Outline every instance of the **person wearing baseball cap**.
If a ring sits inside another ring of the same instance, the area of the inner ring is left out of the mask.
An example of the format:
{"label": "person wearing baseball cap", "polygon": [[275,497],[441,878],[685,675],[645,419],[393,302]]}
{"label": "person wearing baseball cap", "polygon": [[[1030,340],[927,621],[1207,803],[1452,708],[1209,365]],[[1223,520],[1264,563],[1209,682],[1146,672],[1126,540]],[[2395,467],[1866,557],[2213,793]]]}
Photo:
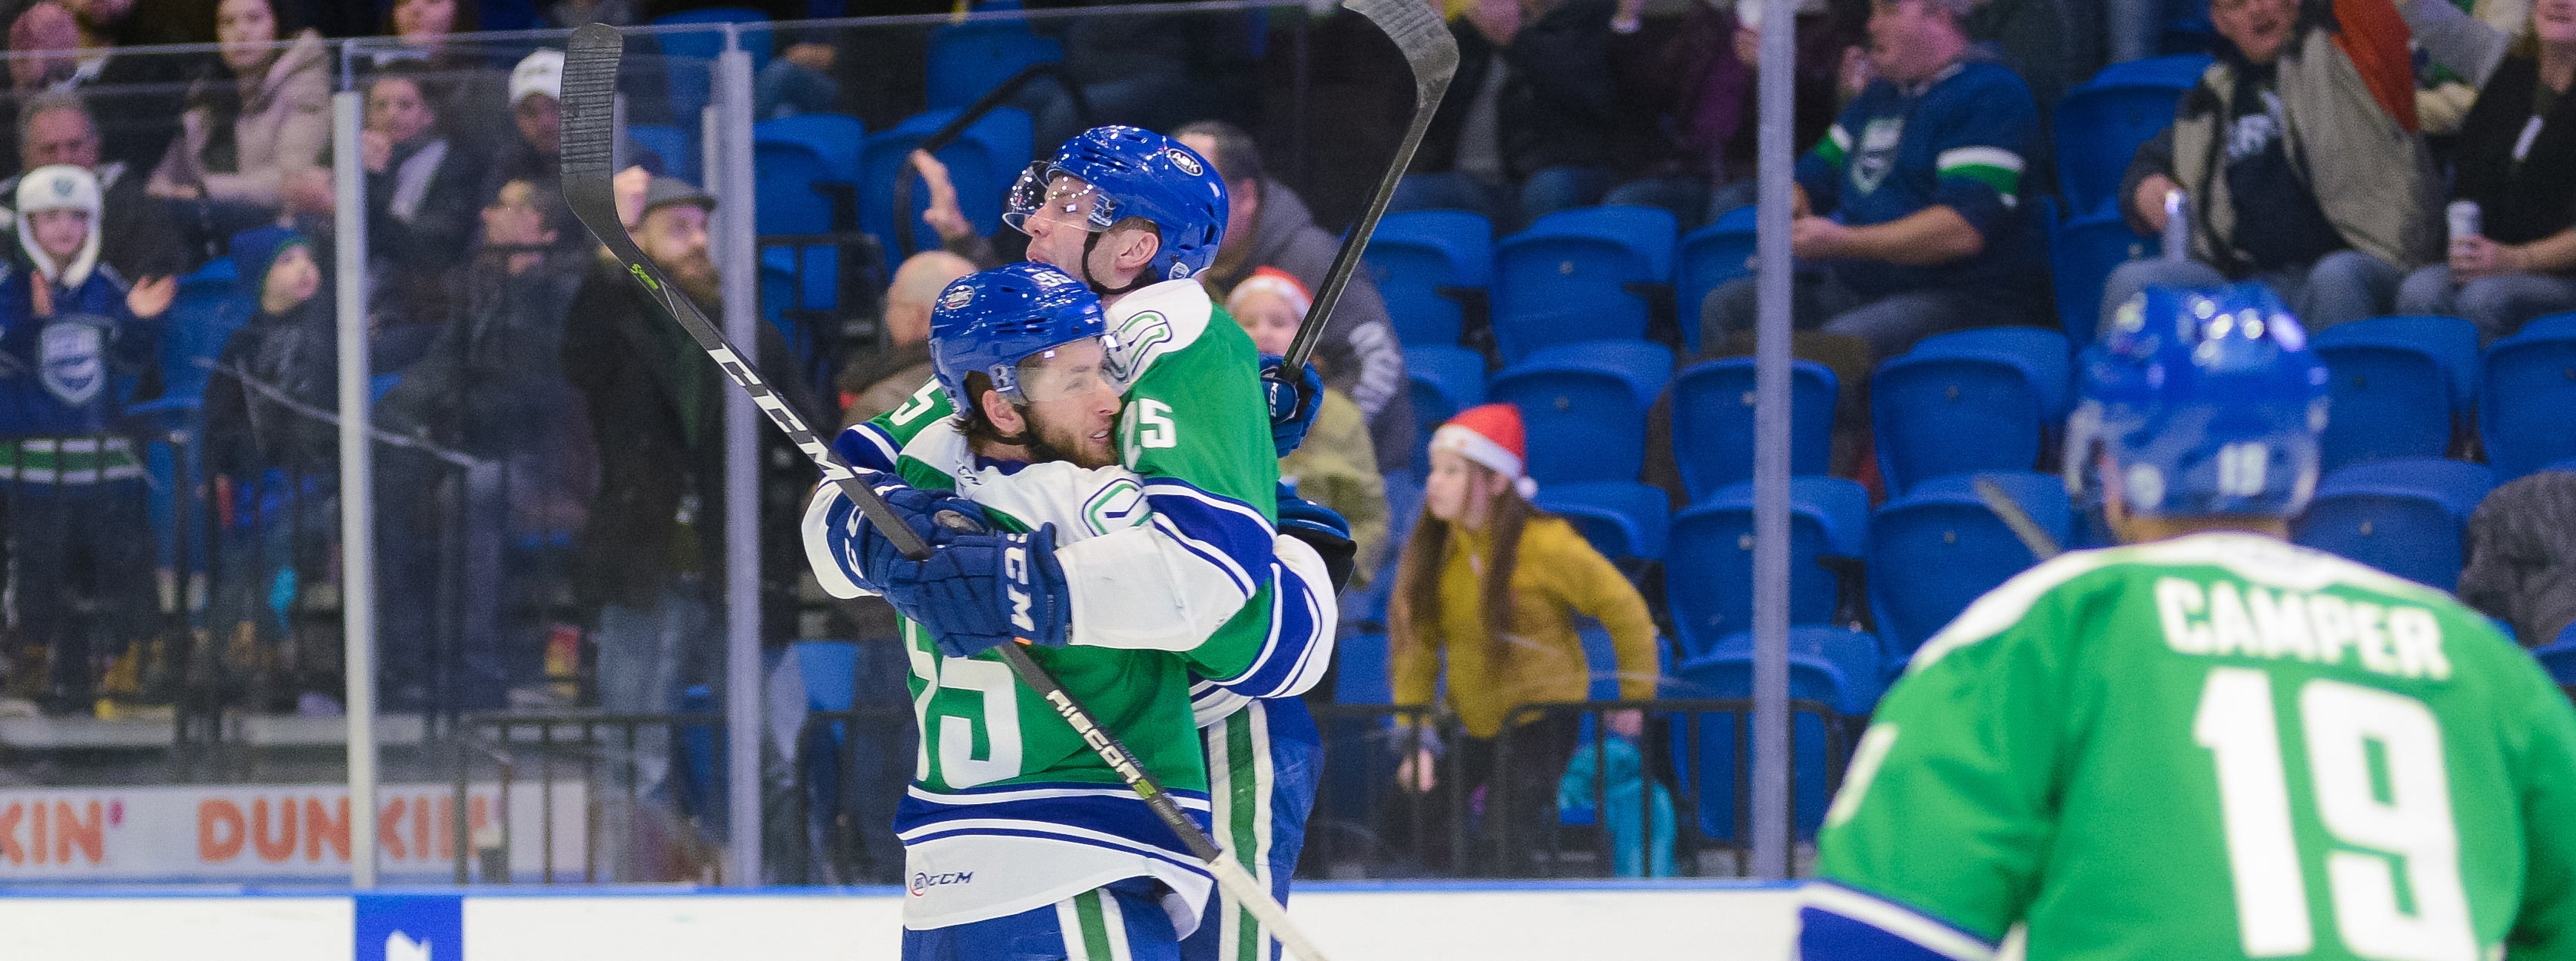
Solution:
{"label": "person wearing baseball cap", "polygon": [[[1622,698],[1654,697],[1659,671],[1654,622],[1641,595],[1569,522],[1531,506],[1538,485],[1526,475],[1527,439],[1519,411],[1500,402],[1466,409],[1438,428],[1432,436],[1422,515],[1400,556],[1391,602],[1392,696],[1398,706],[1428,706],[1445,670],[1445,705],[1466,729],[1463,740],[1446,748],[1467,753],[1453,766],[1432,763],[1441,747],[1428,743],[1400,766],[1398,777],[1407,790],[1436,794],[1420,809],[1434,819],[1456,809],[1447,793],[1483,791],[1489,806],[1505,793],[1510,822],[1482,833],[1492,844],[1485,864],[1434,866],[1512,872],[1530,867],[1516,862],[1553,810],[1557,780],[1576,748],[1579,721],[1570,713],[1524,722],[1514,731],[1509,783],[1496,782],[1497,755],[1506,717],[1521,704],[1586,700],[1591,680],[1574,620],[1579,613],[1602,622],[1612,637]],[[1611,731],[1634,739],[1643,728],[1637,712],[1615,712],[1605,719]]]}

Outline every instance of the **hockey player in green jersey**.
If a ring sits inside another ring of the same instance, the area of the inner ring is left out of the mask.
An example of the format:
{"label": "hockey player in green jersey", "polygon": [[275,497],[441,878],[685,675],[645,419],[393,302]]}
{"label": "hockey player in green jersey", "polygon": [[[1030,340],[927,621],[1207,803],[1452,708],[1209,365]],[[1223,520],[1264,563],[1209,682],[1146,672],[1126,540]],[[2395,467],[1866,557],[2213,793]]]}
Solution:
{"label": "hockey player in green jersey", "polygon": [[[1179,938],[1198,926],[1209,889],[1205,874],[1135,796],[1115,787],[1117,776],[1056,713],[1016,684],[988,648],[1028,636],[1038,659],[1117,733],[1203,827],[1210,808],[1190,710],[1192,674],[1297,691],[1312,684],[1329,649],[1333,598],[1301,590],[1327,577],[1320,556],[1297,540],[1277,543],[1278,631],[1262,637],[1224,634],[1203,619],[1197,645],[1171,645],[1122,621],[1181,612],[1183,595],[1224,588],[1194,577],[1141,492],[1138,475],[1118,465],[1109,430],[1120,408],[1095,294],[1049,265],[1019,264],[962,278],[943,292],[932,315],[931,350],[939,386],[968,414],[937,419],[908,432],[896,469],[919,486],[886,483],[880,490],[913,511],[958,513],[920,531],[940,547],[929,562],[907,562],[863,525],[834,485],[821,488],[808,515],[806,540],[817,578],[837,597],[877,587],[904,613],[923,747],[916,779],[897,815],[913,886],[906,908],[906,958],[921,960],[989,957],[1000,945],[1046,944],[1078,957],[1103,955],[1081,945],[1095,938],[1115,957],[1178,957]],[[1027,575],[1005,579],[974,577],[950,555],[1022,549]],[[975,494],[974,503],[924,490],[937,480]],[[974,515],[984,515],[1011,534],[972,533]],[[1285,673],[1242,665],[1304,664]],[[1062,630],[1037,627],[1065,609]]]}
{"label": "hockey player in green jersey", "polygon": [[[1185,646],[1207,640],[1226,650],[1248,650],[1275,634],[1272,622],[1300,596],[1329,595],[1348,575],[1337,566],[1327,582],[1280,588],[1271,572],[1284,571],[1272,542],[1283,531],[1326,545],[1328,563],[1347,565],[1347,547],[1333,549],[1339,518],[1309,503],[1277,497],[1277,457],[1297,443],[1321,401],[1311,367],[1299,377],[1263,377],[1252,343],[1193,278],[1213,260],[1226,223],[1224,185],[1204,160],[1176,141],[1136,128],[1111,126],[1085,131],[1030,168],[1014,189],[1005,218],[1030,236],[1029,257],[1080,278],[1102,297],[1111,345],[1109,364],[1127,399],[1115,433],[1121,462],[1139,474],[1143,498],[1171,542],[1189,549],[1175,564],[1224,581],[1225,587],[1181,594],[1174,615],[1099,618],[1135,635],[1135,642]],[[1328,660],[1331,624],[1324,624],[1324,646],[1275,645],[1235,681],[1222,674],[1202,676],[1193,689],[1211,769],[1219,843],[1285,900],[1319,766],[1320,740],[1301,703],[1274,693]],[[894,412],[844,432],[834,445],[853,466],[891,469],[913,433],[952,414],[950,402],[934,385]],[[1273,954],[1258,923],[1230,903],[1191,941],[1190,958],[1241,961]],[[953,480],[906,473],[910,483],[946,489]],[[1075,595],[1106,596],[1076,582]],[[1217,621],[1213,640],[1202,624]]]}
{"label": "hockey player in green jersey", "polygon": [[2249,283],[2210,291],[2152,289],[2123,308],[2081,364],[2081,402],[2067,429],[2069,486],[2098,507],[2124,546],[2065,554],[2005,582],[1923,645],[1875,714],[1820,831],[1817,879],[1805,891],[1800,946],[1805,959],[1984,959],[2020,924],[2031,961],[2161,961],[2270,958],[2471,961],[2576,958],[2576,712],[2523,651],[2445,593],[2283,540],[2316,483],[2328,376],[2275,296]]}

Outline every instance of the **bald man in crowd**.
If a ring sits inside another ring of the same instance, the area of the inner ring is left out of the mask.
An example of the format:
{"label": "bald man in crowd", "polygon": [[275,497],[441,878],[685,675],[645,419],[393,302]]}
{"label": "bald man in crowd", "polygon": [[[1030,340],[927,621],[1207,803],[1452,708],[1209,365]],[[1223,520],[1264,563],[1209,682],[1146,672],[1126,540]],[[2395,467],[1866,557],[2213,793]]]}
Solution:
{"label": "bald man in crowd", "polygon": [[922,252],[905,260],[897,269],[886,292],[883,315],[889,341],[887,350],[853,358],[842,370],[836,383],[843,396],[843,427],[876,417],[895,408],[931,379],[932,371],[927,342],[932,304],[948,283],[977,270],[974,264],[958,254],[935,250]]}

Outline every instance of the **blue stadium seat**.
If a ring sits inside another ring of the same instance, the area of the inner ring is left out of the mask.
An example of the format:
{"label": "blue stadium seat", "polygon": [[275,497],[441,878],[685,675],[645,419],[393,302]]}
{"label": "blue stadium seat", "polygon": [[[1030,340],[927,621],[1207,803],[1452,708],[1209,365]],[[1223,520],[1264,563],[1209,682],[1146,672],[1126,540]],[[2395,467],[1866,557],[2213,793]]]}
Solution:
{"label": "blue stadium seat", "polygon": [[1756,250],[1755,206],[1742,206],[1723,213],[1712,223],[1685,236],[1680,243],[1675,279],[1677,316],[1686,352],[1697,353],[1703,304],[1709,292],[1729,281],[1751,275],[1746,263]]}
{"label": "blue stadium seat", "polygon": [[1562,211],[1542,217],[1527,230],[1502,239],[1495,248],[1491,315],[1497,347],[1505,363],[1515,362],[1540,348],[1561,342],[1595,339],[1644,340],[1650,308],[1647,298],[1629,289],[1629,284],[1666,282],[1670,277],[1678,222],[1669,211],[1643,207],[1596,207]]}
{"label": "blue stadium seat", "polygon": [[1610,558],[1662,559],[1670,520],[1669,499],[1662,489],[1633,481],[1604,481],[1540,486],[1535,499],[1536,507],[1564,517],[1580,531],[1596,550]]}
{"label": "blue stadium seat", "polygon": [[2396,458],[2441,457],[2448,451],[2469,389],[2453,371],[2474,361],[2478,334],[2475,324],[2457,318],[2433,316],[2388,316],[2353,321],[2318,332],[2311,342],[2332,375],[2330,417],[2323,440],[2323,467],[2328,471],[2359,462]]}
{"label": "blue stadium seat", "polygon": [[1490,221],[1478,214],[1450,209],[1388,213],[1373,232],[1363,260],[1384,301],[1401,342],[1413,346],[1448,346],[1460,343],[1466,321],[1461,303],[1441,293],[1444,288],[1484,289],[1489,283],[1493,256]]}
{"label": "blue stadium seat", "polygon": [[239,290],[237,272],[232,259],[219,258],[181,278],[164,330],[161,348],[161,363],[165,397],[201,398],[226,339],[259,312],[255,299]]}
{"label": "blue stadium seat", "polygon": [[[659,64],[663,69],[675,118],[684,126],[697,124],[702,108],[709,103],[713,62],[723,51],[725,44],[721,23],[766,23],[770,19],[765,12],[741,7],[714,7],[673,13],[654,19],[653,26],[700,26],[704,29],[653,35],[664,60]],[[760,29],[739,32],[740,46],[752,56],[751,68],[755,75],[766,66],[773,50],[774,30]]]}
{"label": "blue stadium seat", "polygon": [[662,158],[664,174],[695,184],[702,183],[698,169],[701,152],[696,148],[693,137],[678,127],[652,124],[631,124],[626,129],[627,137],[636,145]]}
{"label": "blue stadium seat", "polygon": [[[1789,675],[1791,699],[1818,702],[1845,716],[1867,713],[1879,693],[1876,641],[1865,634],[1827,627],[1797,627],[1790,630]],[[1673,748],[1683,775],[1696,785],[1701,832],[1717,840],[1740,840],[1737,771],[1739,742],[1746,739],[1736,715],[1702,715],[1694,732],[1686,725],[1676,735]],[[1802,710],[1791,719],[1792,821],[1801,837],[1813,837],[1829,804],[1836,760],[1847,759],[1851,746],[1847,741],[1829,752],[1827,718]],[[1750,632],[1740,632],[1723,639],[1709,652],[1683,661],[1674,671],[1669,693],[1675,697],[1750,699],[1752,662]]]}
{"label": "blue stadium seat", "polygon": [[[961,137],[935,154],[949,168],[963,213],[979,233],[998,231],[1005,194],[1028,164],[1034,151],[1031,118],[1023,111],[1008,107],[994,110],[966,129]],[[867,136],[860,149],[857,180],[860,185],[860,226],[884,244],[889,260],[901,256],[903,248],[895,243],[895,215],[892,208],[896,171],[904,169],[908,156],[922,140],[957,116],[952,109],[913,115],[886,131]],[[917,174],[912,174],[911,209],[902,214],[902,222],[914,230],[912,250],[938,249],[940,241],[935,231],[920,222],[919,213],[928,206],[928,191]]]}
{"label": "blue stadium seat", "polygon": [[1335,704],[1385,704],[1391,702],[1391,654],[1388,636],[1382,633],[1365,633],[1338,639],[1335,646]]}
{"label": "blue stadium seat", "polygon": [[926,106],[933,110],[962,109],[1029,66],[1062,61],[1063,51],[1060,41],[1032,33],[1024,20],[997,20],[950,24],[933,30],[927,49]]}
{"label": "blue stadium seat", "polygon": [[2527,323],[2515,333],[2548,336],[2576,336],[2576,312],[2562,312],[2540,316]]}
{"label": "blue stadium seat", "polygon": [[2469,515],[2494,484],[2494,473],[2484,466],[2440,459],[2406,459],[2359,464],[2336,472],[2320,483],[2316,498],[2293,526],[2293,539],[2300,544],[2338,554],[2404,578],[2446,590],[2455,589],[2464,559],[2465,524]]}
{"label": "blue stadium seat", "polygon": [[1955,331],[1926,337],[1907,352],[1909,356],[1936,357],[1988,357],[2005,360],[2021,368],[2043,401],[2043,420],[2053,430],[2072,409],[2074,401],[2073,347],[2062,330],[2019,326],[1997,326]]}
{"label": "blue stadium seat", "polygon": [[1671,354],[1659,345],[1636,341],[1590,341],[1557,345],[1497,373],[1487,388],[1490,399],[1515,404],[1528,431],[1529,475],[1543,485],[1589,481],[1631,481],[1637,479],[1643,463],[1646,415],[1671,374]]}
{"label": "blue stadium seat", "polygon": [[[2139,146],[2173,123],[2177,103],[2196,83],[2199,70],[2157,69],[2162,66],[2185,67],[2183,63],[2106,69],[2091,80],[2066,92],[2055,108],[2053,144],[2059,185],[2073,214],[2093,214],[2112,208],[2126,169]],[[2160,58],[2173,62],[2195,58]],[[2204,69],[2208,58],[2196,58]]]}
{"label": "blue stadium seat", "polygon": [[1988,355],[1915,352],[1882,363],[1873,377],[1870,396],[1879,469],[1891,495],[1901,494],[1922,481],[1947,474],[1986,471],[2026,471],[2034,469],[2053,421],[2049,394],[2031,379],[2031,369],[2013,359]]}
{"label": "blue stadium seat", "polygon": [[2107,65],[2100,69],[2092,79],[2097,82],[2136,83],[2150,83],[2190,88],[2215,60],[2207,54],[2184,54],[2141,58]]}
{"label": "blue stadium seat", "polygon": [[2074,344],[2089,344],[2095,339],[2104,284],[2109,274],[2121,263],[2145,255],[2149,242],[2135,234],[2116,210],[2066,218],[2043,217],[2049,226],[2050,264],[2060,323]]}
{"label": "blue stadium seat", "polygon": [[1982,477],[1996,483],[2062,546],[2071,543],[2075,528],[2072,508],[2062,480],[2049,474],[2000,473],[1948,476],[1931,480],[1879,507],[1870,520],[1869,589],[1877,626],[1891,656],[1906,657],[1978,597],[2038,562],[2036,557],[1975,492],[1974,481]]}
{"label": "blue stadium seat", "polygon": [[[855,190],[860,146],[865,134],[864,125],[855,118],[834,114],[805,114],[760,122],[754,126],[756,232],[761,235],[818,234],[835,230],[833,203],[817,186],[836,185]],[[804,262],[802,307],[827,310],[837,307],[837,254],[831,248],[815,247],[798,251],[776,250],[779,255],[801,256]]]}
{"label": "blue stadium seat", "polygon": [[2576,686],[2576,624],[2571,626],[2551,643],[2530,650],[2531,654],[2538,660],[2554,681],[2563,686]]}
{"label": "blue stadium seat", "polygon": [[[1751,482],[1725,487],[1674,518],[1665,554],[1667,600],[1680,647],[1685,656],[1707,652],[1726,634],[1750,629],[1752,608],[1753,498]],[[1868,544],[1868,493],[1858,483],[1844,478],[1801,476],[1791,480],[1790,615],[1792,624],[1825,624],[1833,620],[1843,600],[1840,579],[1817,562],[1820,557],[1862,558]]]}
{"label": "blue stadium seat", "polygon": [[2576,407],[2576,331],[2543,330],[2522,332],[2493,344],[2485,354],[2478,413],[2480,436],[2500,481],[2508,481],[2558,461],[2576,457]]}
{"label": "blue stadium seat", "polygon": [[1418,346],[1404,348],[1404,360],[1412,406],[1417,422],[1415,465],[1419,471],[1427,471],[1428,461],[1423,455],[1434,429],[1461,410],[1486,402],[1486,359],[1477,351],[1455,346]]}
{"label": "blue stadium seat", "polygon": [[[1755,365],[1753,358],[1736,357],[1705,362],[1685,369],[1674,381],[1671,412],[1673,451],[1685,489],[1694,501],[1717,489],[1751,478],[1754,439]],[[1820,476],[1828,472],[1838,390],[1837,378],[1831,369],[1813,361],[1793,361],[1791,380],[1792,473]]]}

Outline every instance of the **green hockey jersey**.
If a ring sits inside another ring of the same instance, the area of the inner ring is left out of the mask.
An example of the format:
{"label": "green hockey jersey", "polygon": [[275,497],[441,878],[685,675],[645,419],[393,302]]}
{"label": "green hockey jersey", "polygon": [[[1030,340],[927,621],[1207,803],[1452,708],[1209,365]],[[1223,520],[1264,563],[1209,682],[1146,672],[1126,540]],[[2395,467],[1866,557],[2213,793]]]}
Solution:
{"label": "green hockey jersey", "polygon": [[2526,654],[2445,594],[2321,553],[2246,534],[2214,533],[2137,546],[2068,554],[2024,573],[1979,600],[1919,651],[1864,733],[1819,837],[1818,881],[1807,888],[1802,945],[1805,958],[1986,957],[2014,924],[2026,924],[2028,958],[2080,961],[2286,958],[2393,961],[2576,958],[2576,711]]}

